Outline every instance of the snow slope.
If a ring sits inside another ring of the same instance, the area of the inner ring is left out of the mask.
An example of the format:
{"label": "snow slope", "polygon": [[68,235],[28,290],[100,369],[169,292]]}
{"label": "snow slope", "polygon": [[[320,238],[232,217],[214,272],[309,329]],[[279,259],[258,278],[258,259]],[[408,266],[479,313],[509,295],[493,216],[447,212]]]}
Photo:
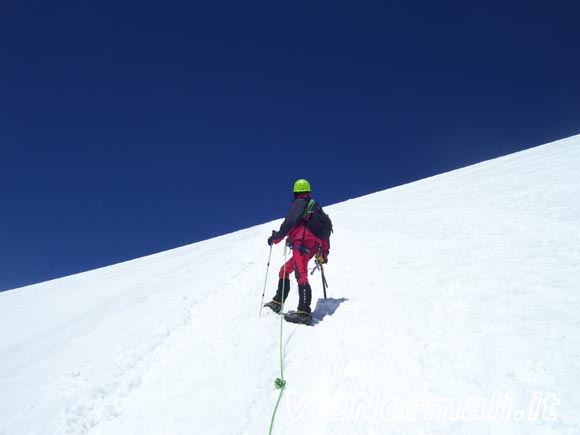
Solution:
{"label": "snow slope", "polygon": [[[316,312],[325,318],[314,327],[283,324],[286,389],[274,424],[274,434],[521,435],[580,434],[580,295],[580,135],[557,142],[325,208],[336,224],[327,272],[329,299],[318,303]],[[280,220],[199,243],[117,265],[0,294],[0,434],[87,434],[91,435],[166,434],[267,434],[278,392],[272,384],[279,375],[280,318],[267,311],[257,318],[269,252],[265,240]],[[272,295],[277,269],[283,261],[283,247],[274,247],[267,296]],[[321,296],[320,274],[313,275],[314,301]],[[294,282],[287,306],[294,309],[297,299]]]}

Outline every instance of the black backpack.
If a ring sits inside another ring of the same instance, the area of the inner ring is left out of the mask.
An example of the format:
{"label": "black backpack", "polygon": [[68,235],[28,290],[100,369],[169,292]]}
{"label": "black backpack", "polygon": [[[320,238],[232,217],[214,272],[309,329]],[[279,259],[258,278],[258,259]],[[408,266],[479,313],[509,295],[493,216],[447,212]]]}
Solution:
{"label": "black backpack", "polygon": [[330,236],[333,231],[333,227],[331,219],[324,211],[318,202],[312,199],[311,198],[305,210],[303,219],[304,219],[306,227],[316,236],[323,240],[329,240]]}

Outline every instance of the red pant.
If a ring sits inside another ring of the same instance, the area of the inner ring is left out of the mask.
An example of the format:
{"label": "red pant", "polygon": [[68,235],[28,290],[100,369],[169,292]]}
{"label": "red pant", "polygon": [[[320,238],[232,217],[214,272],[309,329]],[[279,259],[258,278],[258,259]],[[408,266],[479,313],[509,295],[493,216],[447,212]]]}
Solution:
{"label": "red pant", "polygon": [[315,255],[316,251],[312,248],[310,253],[304,252],[298,249],[294,248],[292,250],[292,257],[281,268],[279,272],[279,278],[284,278],[284,274],[287,280],[291,272],[294,271],[298,284],[303,284],[308,283],[308,261]]}

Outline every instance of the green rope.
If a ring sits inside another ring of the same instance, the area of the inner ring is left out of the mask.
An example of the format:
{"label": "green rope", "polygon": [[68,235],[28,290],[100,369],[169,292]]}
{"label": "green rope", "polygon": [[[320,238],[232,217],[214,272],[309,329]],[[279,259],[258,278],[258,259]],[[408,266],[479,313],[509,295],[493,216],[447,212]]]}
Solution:
{"label": "green rope", "polygon": [[269,431],[269,435],[273,434],[272,433],[273,427],[278,408],[281,401],[282,395],[284,390],[286,386],[286,382],[284,379],[283,348],[283,329],[285,293],[286,268],[287,256],[287,248],[285,244],[284,251],[284,263],[282,289],[282,293],[280,313],[280,344],[279,348],[280,354],[280,378],[277,378],[274,383],[275,384],[275,388],[280,390],[280,391],[272,416]]}

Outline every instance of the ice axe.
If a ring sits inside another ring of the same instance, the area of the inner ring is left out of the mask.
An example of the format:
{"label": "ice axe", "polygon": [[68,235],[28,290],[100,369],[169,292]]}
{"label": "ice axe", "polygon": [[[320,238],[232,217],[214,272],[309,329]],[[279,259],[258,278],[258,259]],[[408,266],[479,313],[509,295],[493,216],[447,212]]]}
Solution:
{"label": "ice axe", "polygon": [[328,299],[327,298],[326,288],[328,287],[328,284],[325,277],[323,266],[324,262],[324,258],[321,256],[320,251],[316,254],[315,259],[315,266],[311,273],[311,275],[318,269],[320,269],[321,273],[324,299]]}

